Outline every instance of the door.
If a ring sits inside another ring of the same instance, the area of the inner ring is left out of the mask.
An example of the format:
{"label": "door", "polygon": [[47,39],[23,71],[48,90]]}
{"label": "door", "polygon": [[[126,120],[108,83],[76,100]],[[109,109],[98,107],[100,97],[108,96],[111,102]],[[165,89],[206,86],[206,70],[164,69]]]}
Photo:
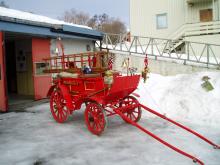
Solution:
{"label": "door", "polygon": [[6,91],[6,84],[5,67],[5,62],[4,51],[4,47],[3,32],[0,31],[0,111],[5,112],[7,110],[8,106]]}
{"label": "door", "polygon": [[213,21],[213,10],[211,9],[203,9],[205,10],[200,10],[200,22],[206,22]]}
{"label": "door", "polygon": [[34,38],[32,38],[32,52],[33,70],[34,89],[35,100],[39,100],[47,97],[47,93],[51,85],[51,75],[42,73],[44,68],[45,68],[45,64],[43,60],[43,58],[47,58],[50,57],[50,39]]}

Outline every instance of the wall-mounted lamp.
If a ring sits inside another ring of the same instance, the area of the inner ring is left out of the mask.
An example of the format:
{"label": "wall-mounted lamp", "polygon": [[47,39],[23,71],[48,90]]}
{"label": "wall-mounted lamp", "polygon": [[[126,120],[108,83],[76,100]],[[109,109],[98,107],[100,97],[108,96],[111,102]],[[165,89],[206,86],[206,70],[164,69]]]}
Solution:
{"label": "wall-mounted lamp", "polygon": [[190,2],[188,2],[188,5],[191,7],[195,6],[194,5],[194,3]]}
{"label": "wall-mounted lamp", "polygon": [[91,49],[90,45],[86,45],[86,49],[87,51],[91,51]]}

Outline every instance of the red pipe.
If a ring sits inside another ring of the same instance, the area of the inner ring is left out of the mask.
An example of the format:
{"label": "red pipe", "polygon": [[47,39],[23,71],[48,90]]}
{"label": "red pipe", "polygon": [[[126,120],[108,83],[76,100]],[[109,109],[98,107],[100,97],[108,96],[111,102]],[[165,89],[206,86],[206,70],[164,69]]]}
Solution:
{"label": "red pipe", "polygon": [[164,119],[165,120],[166,120],[176,125],[189,132],[193,134],[201,139],[206,142],[213,146],[215,149],[220,149],[220,146],[214,143],[208,139],[196,132],[187,127],[182,125],[183,124],[178,123],[171,119],[167,117],[166,116],[159,113],[141,104],[140,104],[142,108],[143,108],[148,111]]}
{"label": "red pipe", "polygon": [[[202,161],[195,157],[181,150],[165,141],[160,138],[146,129],[141,126],[135,122],[130,119],[126,116],[120,111],[117,109],[113,109],[116,113],[120,115],[120,116],[131,124],[136,127],[142,131],[146,133],[158,141],[175,151],[193,160],[193,162],[197,163],[197,161],[200,165],[204,165],[204,163]],[[141,105],[144,109],[146,107],[144,107]]]}

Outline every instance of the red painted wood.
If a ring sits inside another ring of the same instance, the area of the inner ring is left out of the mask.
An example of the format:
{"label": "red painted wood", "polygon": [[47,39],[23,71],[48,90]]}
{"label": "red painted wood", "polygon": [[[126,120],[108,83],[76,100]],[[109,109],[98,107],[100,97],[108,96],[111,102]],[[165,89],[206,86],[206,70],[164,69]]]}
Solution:
{"label": "red painted wood", "polygon": [[7,111],[8,104],[7,101],[6,88],[6,84],[5,69],[5,61],[4,52],[3,37],[3,32],[0,32],[0,68],[1,66],[0,71],[1,71],[0,75],[1,73],[0,77],[1,75],[0,84],[0,111],[5,112]]}
{"label": "red painted wood", "polygon": [[40,62],[44,62],[42,58],[46,58],[50,57],[50,39],[34,38],[32,38],[32,51],[33,69],[34,89],[35,96],[35,100],[37,100],[42,99],[47,97],[47,93],[51,85],[51,76],[49,75],[38,75],[34,74],[36,73],[35,63]]}
{"label": "red painted wood", "polygon": [[[125,120],[132,125],[144,132],[158,141],[171,149],[193,160],[193,162],[197,163],[201,165],[205,165],[204,164],[201,160],[186,152],[176,147],[165,141],[161,138],[151,132],[137,123],[131,120],[125,115],[120,111],[116,109],[112,109]],[[152,112],[152,113],[156,114],[158,113],[154,113],[156,111],[151,110],[147,107],[144,106],[140,104],[140,106],[146,110]]]}
{"label": "red painted wood", "polygon": [[216,149],[220,149],[220,145],[216,144],[210,140],[206,138],[202,135],[185,126],[167,117],[166,116],[159,113],[145,106],[140,104],[142,108],[143,108],[148,111],[154,114],[155,115],[156,115],[163,119],[168,121],[181,128],[193,134],[199,138],[213,146]]}

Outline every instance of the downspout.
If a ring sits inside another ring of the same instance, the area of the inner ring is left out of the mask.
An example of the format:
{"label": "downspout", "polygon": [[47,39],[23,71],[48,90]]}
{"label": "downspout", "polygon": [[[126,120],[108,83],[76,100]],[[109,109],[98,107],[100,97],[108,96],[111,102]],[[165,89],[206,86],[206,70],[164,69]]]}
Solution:
{"label": "downspout", "polygon": [[217,5],[218,7],[218,22],[220,19],[220,10],[219,12],[220,8],[219,10],[220,7],[220,3],[219,2],[220,0],[219,0],[218,1]]}
{"label": "downspout", "polygon": [[189,23],[188,22],[188,4],[189,3],[185,2],[185,24]]}
{"label": "downspout", "polygon": [[215,4],[215,0],[212,0],[213,11],[212,9],[213,13],[213,21],[217,20],[216,19]]}

